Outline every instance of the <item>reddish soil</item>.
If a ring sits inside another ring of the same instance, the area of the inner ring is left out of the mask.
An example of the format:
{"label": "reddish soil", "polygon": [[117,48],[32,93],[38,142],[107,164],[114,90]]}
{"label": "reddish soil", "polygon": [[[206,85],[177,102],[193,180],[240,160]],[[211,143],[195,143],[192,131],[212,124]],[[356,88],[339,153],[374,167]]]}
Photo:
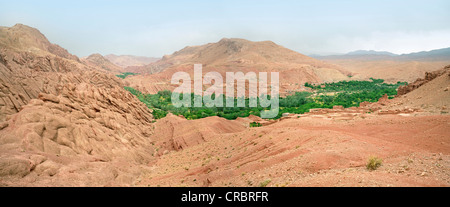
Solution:
{"label": "reddish soil", "polygon": [[[450,136],[450,115],[417,116],[405,117],[398,115],[368,115],[345,121],[322,118],[306,117],[287,119],[265,127],[251,128],[241,132],[222,134],[205,142],[180,151],[173,151],[160,157],[155,163],[151,163],[152,172],[144,174],[138,179],[137,185],[150,186],[256,186],[266,180],[271,180],[268,186],[450,186]],[[374,171],[367,170],[365,165],[372,155],[383,159],[382,167]]]}
{"label": "reddish soil", "polygon": [[[316,109],[304,115],[291,114],[276,121],[263,120],[258,117],[252,116],[231,121],[218,117],[190,120],[171,115],[159,120],[154,120],[151,110],[130,93],[124,90],[124,85],[140,86],[149,90],[161,90],[170,73],[164,72],[147,76],[132,76],[124,81],[114,76],[120,70],[100,55],[91,56],[88,61],[82,61],[57,45],[52,44],[36,29],[19,24],[10,28],[0,27],[0,132],[0,186],[259,186],[264,183],[268,186],[450,186],[450,73],[447,68],[442,69],[439,76],[430,75],[401,90],[403,95],[392,100],[384,96],[376,103],[365,103],[359,108],[345,108],[337,106],[332,109]],[[174,64],[179,60],[210,60],[207,67],[227,69],[226,63],[244,66],[261,66],[259,71],[269,71],[268,66],[284,71],[293,83],[301,82],[300,77],[320,82],[339,74],[347,79],[339,68],[304,56],[269,42],[251,42],[239,39],[225,39],[217,43],[196,47],[188,47],[161,60],[159,69],[172,72],[178,69],[188,71],[190,66]],[[371,171],[366,168],[367,161],[373,156],[382,159],[382,164],[378,169]],[[249,122],[261,122],[262,127],[249,128]],[[144,85],[146,80],[154,80],[150,86]]]}

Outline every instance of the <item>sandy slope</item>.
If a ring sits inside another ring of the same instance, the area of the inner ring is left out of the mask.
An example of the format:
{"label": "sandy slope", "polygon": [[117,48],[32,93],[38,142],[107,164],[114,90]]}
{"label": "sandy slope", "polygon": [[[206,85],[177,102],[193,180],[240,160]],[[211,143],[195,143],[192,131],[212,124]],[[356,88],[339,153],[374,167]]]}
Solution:
{"label": "sandy slope", "polygon": [[[270,180],[269,186],[450,186],[450,117],[448,113],[450,78],[448,68],[442,68],[439,76],[433,79],[427,76],[428,82],[403,96],[392,100],[383,100],[377,103],[366,105],[370,108],[381,108],[373,113],[359,112],[355,109],[341,109],[337,108],[325,113],[311,113],[299,116],[295,115],[266,126],[223,134],[215,134],[215,138],[181,151],[172,151],[164,155],[154,163],[152,172],[141,176],[138,185],[187,186],[257,186],[262,182]],[[383,166],[374,171],[367,170],[365,166],[371,155],[383,159]],[[422,112],[410,113],[410,108],[423,109]],[[236,120],[248,123],[254,121],[250,118]]]}
{"label": "sandy slope", "polygon": [[[12,28],[0,28],[0,43],[8,46],[0,50],[0,180],[0,186],[257,186],[267,180],[269,186],[450,186],[450,115],[442,113],[449,104],[449,77],[446,73],[422,85],[402,98],[386,100],[366,106],[384,110],[395,110],[391,114],[378,111],[371,113],[361,109],[338,109],[322,110],[304,115],[286,117],[275,122],[265,122],[263,127],[249,128],[248,123],[255,121],[263,121],[256,117],[242,118],[232,121],[217,117],[189,120],[172,115],[154,122],[151,111],[133,95],[123,89],[124,82],[102,68],[87,65],[58,46],[51,44],[38,30],[18,24]],[[225,55],[216,54],[220,61],[231,55],[245,51],[245,47],[253,47],[263,62],[284,54],[271,53],[264,56],[259,44],[242,44],[238,41],[225,40],[218,46],[231,54]],[[383,165],[375,171],[368,171],[364,166],[371,155],[383,158]],[[287,74],[317,72],[319,65],[303,68],[284,68]],[[401,113],[394,107],[417,107],[423,112]],[[160,81],[171,76],[164,72],[150,80]],[[263,42],[264,47],[277,47],[276,51],[287,51],[269,42]],[[185,48],[179,55],[192,54],[195,48]],[[243,59],[241,63],[253,58],[255,53],[248,53],[249,59]],[[280,61],[296,62],[287,58]],[[212,58],[196,53],[200,57]],[[205,45],[206,49],[215,45]],[[310,73],[312,80],[316,74]],[[189,67],[179,68],[188,71]],[[296,54],[292,57],[303,57]]]}
{"label": "sandy slope", "polygon": [[352,79],[359,80],[366,80],[370,78],[374,78],[383,79],[387,82],[395,83],[398,81],[414,82],[417,78],[424,76],[425,72],[429,72],[434,71],[440,69],[445,66],[450,64],[450,60],[429,61],[423,60],[424,61],[407,60],[394,60],[384,59],[378,60],[344,59],[328,59],[323,61],[338,65],[344,68],[352,73]]}
{"label": "sandy slope", "polygon": [[[450,186],[450,142],[448,134],[450,130],[450,116],[417,116],[405,117],[398,115],[368,115],[347,121],[331,120],[320,118],[297,118],[285,120],[269,126],[249,129],[240,132],[217,135],[208,141],[180,151],[172,151],[151,164],[152,172],[142,175],[136,184],[147,186],[257,186],[265,180],[271,180],[269,186]],[[371,155],[383,158],[383,166],[375,171],[367,171],[364,166]]]}
{"label": "sandy slope", "polygon": [[[435,72],[443,73],[443,74],[428,82],[422,85],[418,88],[410,92],[395,99],[388,105],[383,109],[390,110],[409,108],[413,108],[417,109],[433,114],[448,114],[450,111],[450,68],[448,65],[447,67]],[[418,82],[426,81],[426,79],[419,79]]]}
{"label": "sandy slope", "polygon": [[146,65],[159,60],[161,58],[147,57],[138,56],[128,55],[120,55],[108,54],[110,55],[106,55],[105,58],[117,65],[124,68],[131,66],[141,66]]}
{"label": "sandy slope", "polygon": [[151,75],[135,76],[125,79],[134,87],[139,87],[148,93],[153,93],[161,89],[174,89],[174,86],[170,84],[171,77],[176,72],[183,71],[189,73],[193,78],[193,70],[194,64],[203,64],[203,74],[212,71],[220,73],[225,78],[225,72],[279,72],[280,79],[281,91],[302,90],[305,82],[315,83],[322,82],[330,82],[350,79],[347,76],[348,72],[341,67],[312,58],[278,45],[270,41],[254,42],[242,39],[233,38],[229,39],[225,38],[216,43],[211,43],[204,45],[187,47],[170,55],[164,56],[161,60],[142,67],[128,67],[126,70],[143,74],[152,73]]}

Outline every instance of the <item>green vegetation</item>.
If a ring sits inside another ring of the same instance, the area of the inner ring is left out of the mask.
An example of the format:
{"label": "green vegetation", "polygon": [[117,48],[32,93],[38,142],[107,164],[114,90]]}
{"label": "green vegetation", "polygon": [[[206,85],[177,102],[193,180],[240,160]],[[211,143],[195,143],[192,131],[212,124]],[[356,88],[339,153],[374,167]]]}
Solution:
{"label": "green vegetation", "polygon": [[164,111],[160,109],[154,108],[153,107],[153,111],[152,113],[155,119],[165,118],[164,117],[169,113],[166,111]]}
{"label": "green vegetation", "polygon": [[398,82],[395,84],[390,84],[384,83],[384,79],[376,79],[370,78],[371,81],[344,81],[329,83],[325,83],[317,85],[313,85],[309,83],[305,83],[305,87],[308,87],[316,90],[319,92],[376,92],[385,93],[389,95],[395,95],[397,94],[396,90],[399,86],[407,84],[406,82]]}
{"label": "green vegetation", "polygon": [[378,168],[382,165],[382,159],[375,157],[370,157],[368,162],[366,166],[368,170],[372,171],[377,169]]}
{"label": "green vegetation", "polygon": [[115,75],[118,77],[124,79],[128,76],[131,75],[136,75],[139,73],[126,72],[119,75]]}
{"label": "green vegetation", "polygon": [[[333,83],[326,83],[319,85],[313,85],[305,82],[306,87],[312,88],[315,92],[299,92],[279,99],[279,111],[278,116],[273,119],[277,119],[281,117],[283,113],[302,114],[308,112],[313,108],[331,108],[336,105],[340,105],[346,108],[356,106],[365,101],[371,102],[375,102],[385,94],[387,94],[389,98],[393,98],[397,93],[397,88],[407,83],[399,82],[395,84],[387,84],[381,79],[371,79],[371,81],[344,81]],[[182,115],[187,119],[197,119],[212,116],[217,116],[232,120],[241,117],[247,117],[250,115],[260,116],[260,112],[266,110],[270,110],[270,107],[266,108],[259,106],[259,98],[256,99],[258,107],[249,107],[250,98],[233,98],[234,106],[237,106],[238,100],[245,100],[245,107],[230,107],[226,107],[226,98],[222,94],[216,98],[222,98],[224,107],[209,107],[204,105],[201,107],[194,107],[194,100],[197,95],[191,94],[191,106],[176,107],[172,105],[171,98],[173,92],[167,91],[161,91],[156,94],[144,94],[130,87],[124,87],[152,110],[153,114],[156,119],[163,118],[170,112],[176,115]],[[215,100],[216,96],[213,94],[211,99]],[[259,127],[256,125],[251,125],[251,127]],[[184,94],[180,94],[181,98]]]}
{"label": "green vegetation", "polygon": [[259,187],[265,187],[272,181],[269,179],[267,180],[266,180],[260,183]]}
{"label": "green vegetation", "polygon": [[[168,91],[161,91],[156,94],[144,94],[130,87],[125,87],[126,90],[130,92],[134,95],[148,107],[153,110],[153,114],[155,118],[162,118],[166,116],[167,112],[170,112],[176,115],[182,115],[188,119],[196,119],[203,118],[211,116],[219,116],[228,119],[232,120],[238,117],[247,117],[252,114],[256,116],[260,116],[260,111],[269,109],[271,108],[255,107],[256,108],[249,107],[249,99],[245,99],[245,107],[208,107],[203,105],[202,107],[194,107],[194,100],[196,95],[191,94],[191,107],[178,107],[173,106],[171,100],[172,92]],[[226,99],[222,96],[224,101],[223,105],[226,106]],[[234,99],[235,105],[237,105],[238,99]],[[215,99],[215,95],[213,93],[212,98]],[[181,98],[184,94],[180,94]]]}
{"label": "green vegetation", "polygon": [[263,125],[261,123],[253,122],[248,125],[251,127],[260,127]]}

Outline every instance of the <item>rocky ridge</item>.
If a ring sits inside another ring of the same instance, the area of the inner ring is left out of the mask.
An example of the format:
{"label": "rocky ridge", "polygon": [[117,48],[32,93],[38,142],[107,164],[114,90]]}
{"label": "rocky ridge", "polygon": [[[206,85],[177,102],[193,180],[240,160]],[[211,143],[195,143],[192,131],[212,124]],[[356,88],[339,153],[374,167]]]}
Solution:
{"label": "rocky ridge", "polygon": [[143,172],[142,167],[153,159],[154,151],[153,142],[148,138],[153,132],[153,118],[150,110],[134,96],[123,89],[124,85],[121,80],[108,71],[94,65],[87,65],[74,56],[57,49],[60,46],[48,45],[48,41],[38,30],[22,25],[17,25],[11,28],[0,28],[1,45],[9,45],[0,49],[0,133],[0,184],[18,186],[21,181],[28,180],[28,185],[60,185],[96,186],[113,185],[131,185],[133,178]]}

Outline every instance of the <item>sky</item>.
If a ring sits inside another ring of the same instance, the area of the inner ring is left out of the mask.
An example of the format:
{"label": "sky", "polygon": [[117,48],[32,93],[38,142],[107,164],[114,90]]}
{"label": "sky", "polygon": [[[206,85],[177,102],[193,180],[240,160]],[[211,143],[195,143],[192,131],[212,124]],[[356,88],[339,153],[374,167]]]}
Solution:
{"label": "sky", "polygon": [[64,47],[71,53],[81,57],[87,56],[93,53],[158,57],[169,54],[188,46],[217,42],[223,38],[242,38],[254,41],[270,40],[285,47],[304,54],[328,55],[360,50],[368,50],[387,51],[399,54],[430,50],[450,47],[450,0],[341,0],[276,1],[262,0],[230,0],[188,1],[88,0],[64,1],[38,0],[0,0],[0,26],[11,26],[20,23],[37,28],[52,42]]}

